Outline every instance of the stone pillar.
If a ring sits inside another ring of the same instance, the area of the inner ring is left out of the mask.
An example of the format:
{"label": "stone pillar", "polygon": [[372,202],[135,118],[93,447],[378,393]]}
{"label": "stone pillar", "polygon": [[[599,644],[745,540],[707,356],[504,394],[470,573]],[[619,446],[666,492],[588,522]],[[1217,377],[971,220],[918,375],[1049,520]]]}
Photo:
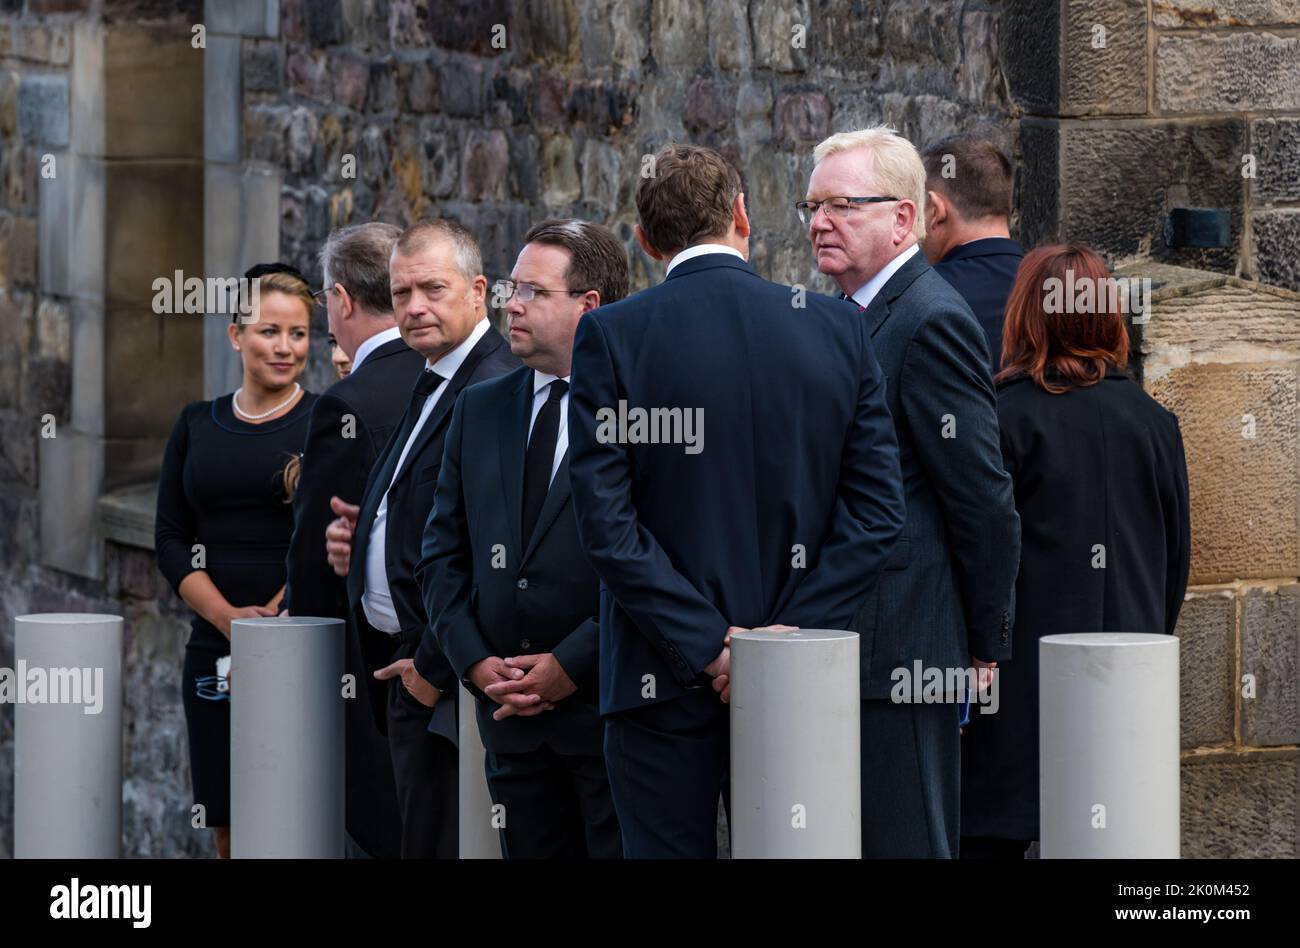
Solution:
{"label": "stone pillar", "polygon": [[15,854],[18,858],[62,859],[119,858],[121,853],[122,805],[122,674],[123,620],[121,616],[65,613],[24,615],[15,618],[15,669],[21,697],[15,695],[15,771],[14,804]]}
{"label": "stone pillar", "polygon": [[458,727],[459,765],[459,859],[501,859],[500,831],[493,826],[492,802],[484,772],[485,751],[479,732],[476,714],[476,700],[463,685],[459,689]]}
{"label": "stone pillar", "polygon": [[1049,635],[1040,639],[1040,822],[1042,858],[1179,858],[1179,715],[1178,638],[1137,632]]}
{"label": "stone pillar", "polygon": [[61,105],[51,89],[50,104],[65,111],[66,138],[41,156],[39,206],[39,285],[44,296],[67,299],[70,315],[72,393],[69,417],[53,417],[39,440],[41,563],[98,580],[103,574],[102,547],[97,528],[98,502],[104,493],[153,478],[167,437],[182,405],[200,396],[202,316],[156,315],[154,281],[180,270],[195,277],[202,273],[202,98],[203,50],[191,47],[189,32],[156,25],[83,19],[73,23],[70,80],[50,78],[63,84]]}
{"label": "stone pillar", "polygon": [[756,630],[732,634],[730,713],[731,727],[731,842],[733,858],[861,858],[859,638],[856,632],[820,630],[769,632]]}
{"label": "stone pillar", "polygon": [[342,691],[344,667],[344,621],[330,618],[288,617],[237,620],[232,623],[231,713],[231,855],[238,858],[342,858],[344,851],[344,709]]}

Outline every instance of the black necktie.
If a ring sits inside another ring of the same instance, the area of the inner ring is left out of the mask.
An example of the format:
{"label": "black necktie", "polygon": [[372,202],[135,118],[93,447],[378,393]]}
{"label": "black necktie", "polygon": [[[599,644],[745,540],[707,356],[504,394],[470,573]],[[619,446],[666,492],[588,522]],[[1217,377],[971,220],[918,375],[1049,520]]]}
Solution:
{"label": "black necktie", "polygon": [[522,507],[522,544],[526,550],[541,511],[549,487],[559,429],[561,400],[570,385],[562,378],[549,384],[548,397],[537,416],[526,452]]}
{"label": "black necktie", "polygon": [[427,399],[445,379],[430,369],[424,369],[417,380],[401,426],[401,436],[395,441],[395,449],[399,456],[417,423]]}
{"label": "black necktie", "polygon": [[382,465],[366,496],[360,514],[357,535],[354,539],[354,567],[359,561],[361,568],[349,568],[348,581],[349,598],[359,599],[364,589],[365,579],[364,560],[369,541],[369,534],[379,507],[397,471],[398,460],[420,417],[424,403],[445,379],[428,368],[422,370],[413,390],[408,407],[402,419],[397,436],[390,445],[390,450],[382,459]]}

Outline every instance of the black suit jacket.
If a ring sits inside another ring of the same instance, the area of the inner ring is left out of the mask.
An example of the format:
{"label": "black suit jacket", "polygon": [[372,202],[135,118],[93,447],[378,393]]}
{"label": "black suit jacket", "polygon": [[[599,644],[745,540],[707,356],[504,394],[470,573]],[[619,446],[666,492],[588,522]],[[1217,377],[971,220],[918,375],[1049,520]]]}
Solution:
{"label": "black suit jacket", "polygon": [[[334,494],[353,504],[360,502],[370,470],[401,417],[424,359],[398,338],[376,348],[354,373],[330,386],[313,406],[303,453],[301,474],[294,500],[294,530],[287,558],[287,584],[284,605],[294,615],[348,618],[345,580],[334,573],[325,554],[324,530],[334,518],[328,502]],[[348,833],[375,858],[396,858],[400,853],[400,821],[387,741],[375,729],[369,707],[353,699],[346,706],[346,818]],[[366,678],[355,623],[348,622],[345,647],[345,671],[359,681]]]}
{"label": "black suit jacket", "polygon": [[[379,460],[369,475],[353,540],[347,586],[349,611],[360,633],[360,645],[367,672],[364,680],[380,730],[386,732],[386,689],[377,685],[369,674],[399,658],[412,657],[427,624],[423,600],[414,573],[420,559],[423,528],[431,510],[448,424],[456,398],[467,385],[506,373],[520,364],[499,332],[490,327],[447,383],[400,467],[396,466],[404,446],[400,422],[392,433]],[[389,588],[400,629],[397,639],[372,628],[365,618],[361,600],[365,587],[366,563],[371,527],[386,490],[389,495],[384,555]],[[456,742],[456,677],[443,657],[426,680],[449,695],[435,707],[431,729]]]}
{"label": "black suit jacket", "polygon": [[[602,714],[675,698],[709,683],[701,671],[719,655],[727,627],[783,623],[808,628],[847,629],[887,559],[904,520],[897,447],[885,400],[884,381],[856,308],[835,299],[765,281],[734,255],[713,252],[679,263],[662,284],[584,315],[578,327],[573,360],[569,431],[571,489],[583,545],[603,584],[600,619],[600,686]],[[681,443],[632,443],[632,409],[677,409],[681,418],[702,416],[704,439],[693,454]],[[628,412],[627,438],[618,438],[607,423],[623,403]]]}
{"label": "black suit jacket", "polygon": [[[414,660],[421,675],[435,674],[445,654],[456,674],[477,697],[478,724],[485,747],[499,753],[524,753],[545,745],[562,754],[601,755],[602,733],[598,710],[598,637],[599,581],[582,551],[571,501],[567,456],[556,471],[527,547],[520,546],[525,451],[534,396],[534,370],[524,366],[511,374],[466,388],[456,404],[443,457],[433,511],[425,527],[422,560],[417,572],[430,622]],[[499,704],[481,693],[466,678],[467,669],[485,657],[552,653],[579,690],[538,716],[492,719]]]}
{"label": "black suit jacket", "polygon": [[1186,464],[1178,420],[1122,371],[1112,368],[1098,384],[1052,395],[1024,375],[1000,384],[997,403],[1003,457],[1014,481],[1016,505],[1027,528],[1022,548],[1012,659],[1000,668],[998,712],[985,716],[972,707],[971,722],[962,739],[962,829],[963,835],[1039,839],[1039,638],[1046,634],[1111,632],[1174,633],[1186,589],[1190,562],[1190,521]]}
{"label": "black suit jacket", "polygon": [[949,251],[933,268],[958,291],[972,311],[984,332],[990,356],[989,364],[992,373],[996,374],[1000,367],[1002,337],[1005,307],[1024,255],[1023,249],[1019,243],[1007,238],[984,238],[961,245]]}
{"label": "black suit jacket", "polygon": [[370,353],[357,371],[331,385],[313,405],[303,456],[301,474],[294,500],[294,530],[287,559],[286,607],[297,616],[347,617],[346,579],[335,574],[326,557],[324,531],[335,518],[330,508],[330,497],[336,495],[350,503],[360,503],[370,471],[400,420],[424,359],[399,338],[387,342]]}
{"label": "black suit jacket", "polygon": [[894,669],[911,669],[918,659],[925,668],[967,668],[972,656],[985,661],[1009,659],[1020,532],[1010,477],[1003,467],[994,394],[984,336],[965,301],[917,252],[886,282],[861,315],[887,381],[888,402],[895,426],[906,499],[907,521],[895,553],[853,627],[863,636],[862,653],[871,657],[862,682],[863,698],[888,698]]}

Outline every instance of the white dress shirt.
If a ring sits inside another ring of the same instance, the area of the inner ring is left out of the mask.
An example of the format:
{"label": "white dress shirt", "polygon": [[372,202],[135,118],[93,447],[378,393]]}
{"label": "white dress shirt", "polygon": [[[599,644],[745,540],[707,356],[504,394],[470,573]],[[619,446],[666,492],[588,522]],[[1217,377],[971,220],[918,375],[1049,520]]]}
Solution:
{"label": "white dress shirt", "polygon": [[919,244],[913,244],[909,249],[899,254],[883,267],[862,287],[852,295],[852,299],[860,306],[865,309],[888,281],[910,258],[920,251]]}
{"label": "white dress shirt", "polygon": [[[385,562],[386,523],[388,508],[387,489],[377,511],[371,528],[365,568],[366,583],[362,598],[362,606],[367,619],[373,627],[394,635],[401,631],[391,597]],[[478,342],[491,327],[486,316],[476,325],[467,339],[430,365],[426,365],[425,370],[435,372],[444,379],[425,400],[418,420],[404,445],[393,474],[395,480],[414,442],[448,386],[449,381]]]}
{"label": "white dress shirt", "polygon": [[[567,389],[560,401],[560,411],[556,445],[550,477],[552,482],[568,447],[567,423],[569,399],[569,393]],[[528,441],[531,441],[532,431],[541,409],[549,397],[549,385],[560,377],[534,370],[534,397],[530,419]],[[561,377],[567,384],[570,380],[570,376]]]}
{"label": "white dress shirt", "polygon": [[373,335],[360,344],[352,360],[351,372],[357,371],[366,358],[378,348],[395,339],[401,338],[399,329],[394,326]]}
{"label": "white dress shirt", "polygon": [[712,243],[703,243],[689,247],[675,255],[667,265],[666,274],[671,272],[677,265],[698,256],[714,253],[727,253],[743,260],[743,255],[735,248],[727,245]]}

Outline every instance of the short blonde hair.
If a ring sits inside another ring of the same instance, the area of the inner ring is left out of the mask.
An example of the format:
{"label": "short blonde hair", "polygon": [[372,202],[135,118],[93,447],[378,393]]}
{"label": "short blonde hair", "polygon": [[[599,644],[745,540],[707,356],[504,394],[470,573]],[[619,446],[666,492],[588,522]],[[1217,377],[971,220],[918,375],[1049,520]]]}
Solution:
{"label": "short blonde hair", "polygon": [[889,195],[911,201],[916,209],[912,231],[919,242],[925,235],[925,220],[926,172],[920,155],[912,143],[899,135],[894,128],[886,125],[879,125],[855,131],[836,133],[819,143],[814,150],[814,163],[818,164],[827,156],[863,148],[869,154],[878,186]]}

